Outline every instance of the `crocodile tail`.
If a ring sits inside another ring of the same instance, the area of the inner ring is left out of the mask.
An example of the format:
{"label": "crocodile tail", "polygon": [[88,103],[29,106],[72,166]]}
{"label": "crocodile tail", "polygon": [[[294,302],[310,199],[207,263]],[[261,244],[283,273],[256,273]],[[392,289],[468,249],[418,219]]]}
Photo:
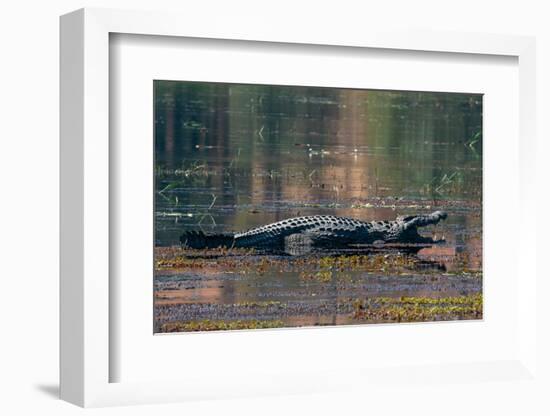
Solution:
{"label": "crocodile tail", "polygon": [[182,245],[189,248],[198,249],[225,247],[232,247],[234,243],[234,238],[233,234],[206,234],[201,231],[185,231],[180,237],[180,241]]}

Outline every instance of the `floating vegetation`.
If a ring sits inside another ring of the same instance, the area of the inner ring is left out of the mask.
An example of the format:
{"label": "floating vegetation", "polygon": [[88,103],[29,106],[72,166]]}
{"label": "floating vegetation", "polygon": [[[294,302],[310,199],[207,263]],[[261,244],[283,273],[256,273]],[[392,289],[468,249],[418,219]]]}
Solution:
{"label": "floating vegetation", "polygon": [[426,260],[414,255],[398,253],[373,252],[362,254],[320,255],[297,256],[293,257],[284,255],[276,256],[270,256],[262,255],[253,249],[223,248],[200,250],[187,249],[174,247],[167,248],[157,247],[155,251],[155,270],[160,271],[189,272],[198,269],[223,272],[229,271],[243,275],[255,275],[260,276],[269,271],[278,272],[296,272],[302,280],[328,281],[332,280],[332,272],[359,272],[374,273],[382,275],[393,274],[401,274],[420,271],[424,273],[454,275],[458,274],[481,278],[482,273],[480,269],[467,269],[468,258],[463,255],[458,255],[457,264],[463,264],[460,269],[448,271],[439,263],[436,257]]}
{"label": "floating vegetation", "polygon": [[[220,267],[229,266],[232,262],[236,268],[239,263],[232,258],[234,256],[241,256],[245,257],[255,255],[255,250],[251,249],[227,248],[223,247],[215,249],[199,250],[185,249],[178,247],[157,247],[155,250],[155,270],[180,270],[219,266]],[[218,260],[222,256],[224,260]]]}
{"label": "floating vegetation", "polygon": [[171,322],[165,323],[160,326],[160,332],[183,332],[206,331],[229,330],[241,330],[260,329],[277,328],[284,327],[284,322],[280,320],[267,321],[253,320],[241,320],[233,321],[209,320],[205,320],[186,322]]}
{"label": "floating vegetation", "polygon": [[346,298],[327,303],[321,293],[310,292],[309,296],[313,301],[294,301],[290,302],[270,301],[247,301],[230,304],[163,304],[157,308],[157,328],[162,332],[186,332],[190,331],[271,328],[288,327],[288,322],[301,316],[323,316],[327,318],[314,322],[313,325],[334,325],[335,318],[341,323],[358,324],[464,320],[483,319],[483,302],[481,293],[474,293],[466,296],[440,297],[413,296],[391,297],[378,296],[363,298]]}
{"label": "floating vegetation", "polygon": [[481,293],[477,293],[467,296],[434,298],[426,297],[402,297],[398,298],[378,297],[363,299],[359,299],[354,302],[354,319],[379,322],[414,322],[448,320],[481,319],[483,311],[483,301]]}
{"label": "floating vegetation", "polygon": [[426,193],[447,194],[458,194],[464,192],[465,186],[464,173],[457,169],[454,171],[449,173],[445,173],[440,176],[435,176],[432,181],[424,186],[424,190]]}
{"label": "floating vegetation", "polygon": [[353,203],[351,206],[351,208],[357,209],[372,208],[374,207],[374,205],[370,203],[366,202],[368,203]]}
{"label": "floating vegetation", "polygon": [[204,125],[202,123],[192,120],[187,120],[189,121],[184,121],[182,124],[184,128],[200,130],[206,129]]}
{"label": "floating vegetation", "polygon": [[[156,166],[155,171],[156,176],[160,178],[167,176],[171,177],[186,178],[207,177],[215,173],[214,169],[210,167],[206,162],[196,160],[191,162],[183,162],[180,168],[172,169],[167,169],[160,166]],[[175,181],[158,191],[160,192],[175,189],[171,184],[185,184],[185,182]]]}
{"label": "floating vegetation", "polygon": [[245,302],[240,302],[233,304],[234,306],[239,307],[252,308],[261,307],[259,308],[277,307],[281,306],[281,302],[279,301],[249,301]]}
{"label": "floating vegetation", "polygon": [[311,272],[301,272],[299,276],[301,280],[312,280],[322,282],[329,282],[331,281],[333,277],[333,273],[329,270],[321,270],[323,271]]}

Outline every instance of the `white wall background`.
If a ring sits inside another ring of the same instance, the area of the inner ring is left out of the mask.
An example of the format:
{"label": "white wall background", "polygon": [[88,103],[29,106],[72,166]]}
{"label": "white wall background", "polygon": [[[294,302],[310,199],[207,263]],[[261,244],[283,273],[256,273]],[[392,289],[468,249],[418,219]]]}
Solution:
{"label": "white wall background", "polygon": [[[228,17],[244,14],[257,21],[268,20],[281,22],[281,31],[288,25],[298,25],[307,30],[308,20],[325,20],[329,32],[348,25],[365,26],[386,21],[406,27],[426,27],[434,29],[536,35],[538,54],[538,188],[541,192],[538,213],[540,271],[544,260],[542,235],[549,232],[545,207],[548,200],[548,166],[550,129],[545,121],[550,115],[550,107],[546,95],[550,93],[550,32],[545,1],[465,0],[446,2],[440,0],[354,1],[349,0],[307,2],[278,0],[267,3],[259,1],[111,0],[48,0],[7,0],[0,7],[0,176],[2,195],[0,207],[0,337],[0,413],[7,415],[28,414],[76,414],[83,410],[57,400],[58,370],[58,63],[58,16],[81,7],[111,7],[118,8],[175,10],[187,13],[190,19],[203,21],[206,26],[212,13]],[[149,414],[154,411],[169,414],[323,414],[370,413],[368,391],[363,398],[342,393],[320,396],[271,398],[95,410],[98,414]],[[443,407],[435,408],[433,398],[427,397],[425,409],[410,409],[411,413],[436,414],[548,414],[548,408],[534,408],[533,402],[503,387],[502,401],[489,403],[479,395],[460,397]],[[385,408],[376,409],[376,413],[392,414],[392,402]],[[545,348],[549,346],[549,334],[542,333]],[[548,365],[548,359],[542,354],[543,365]],[[549,284],[538,289],[547,292]]]}

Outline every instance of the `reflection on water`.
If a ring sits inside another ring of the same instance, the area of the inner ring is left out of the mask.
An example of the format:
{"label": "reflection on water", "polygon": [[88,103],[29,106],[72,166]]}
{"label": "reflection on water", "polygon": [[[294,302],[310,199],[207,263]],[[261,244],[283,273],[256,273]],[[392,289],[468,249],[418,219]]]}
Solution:
{"label": "reflection on water", "polygon": [[[182,230],[199,229],[210,232],[239,231],[294,216],[323,214],[345,216],[366,220],[394,219],[397,215],[426,213],[442,208],[450,215],[446,221],[428,231],[446,237],[446,246],[423,250],[422,256],[441,259],[447,270],[480,271],[481,265],[482,136],[482,96],[474,94],[376,91],[341,89],[155,81],[155,241],[157,248],[176,245]],[[272,276],[251,290],[250,277],[237,282],[223,276],[205,286],[179,290],[177,302],[195,302],[234,303],[235,299],[258,299],[264,294],[270,299],[279,299],[283,293],[291,294],[284,301],[304,299],[303,283],[292,271],[288,276],[274,271]],[[350,287],[344,296],[359,297],[374,291],[376,277],[360,275],[354,277],[364,281],[362,289]],[[449,295],[475,289],[450,280],[439,285]],[[403,296],[414,289],[397,290],[396,281],[383,281],[384,295]],[[432,285],[416,289],[418,293],[434,293]],[[169,298],[158,296],[156,306],[168,302]],[[158,271],[157,280],[164,275]],[[181,275],[182,281],[190,277]]]}

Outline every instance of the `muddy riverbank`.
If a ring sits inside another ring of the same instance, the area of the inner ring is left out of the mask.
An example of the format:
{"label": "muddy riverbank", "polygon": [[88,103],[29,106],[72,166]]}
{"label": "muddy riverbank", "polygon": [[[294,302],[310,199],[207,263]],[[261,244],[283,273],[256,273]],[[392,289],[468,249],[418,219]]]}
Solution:
{"label": "muddy riverbank", "polygon": [[[173,247],[156,249],[155,308],[155,332],[239,329],[400,322],[442,321],[482,318],[482,272],[468,267],[469,259],[459,256],[449,247],[424,248],[417,256],[397,253],[375,253],[346,255],[282,256],[267,256],[244,250],[211,250],[202,252]],[[447,266],[451,260],[455,268]]]}

